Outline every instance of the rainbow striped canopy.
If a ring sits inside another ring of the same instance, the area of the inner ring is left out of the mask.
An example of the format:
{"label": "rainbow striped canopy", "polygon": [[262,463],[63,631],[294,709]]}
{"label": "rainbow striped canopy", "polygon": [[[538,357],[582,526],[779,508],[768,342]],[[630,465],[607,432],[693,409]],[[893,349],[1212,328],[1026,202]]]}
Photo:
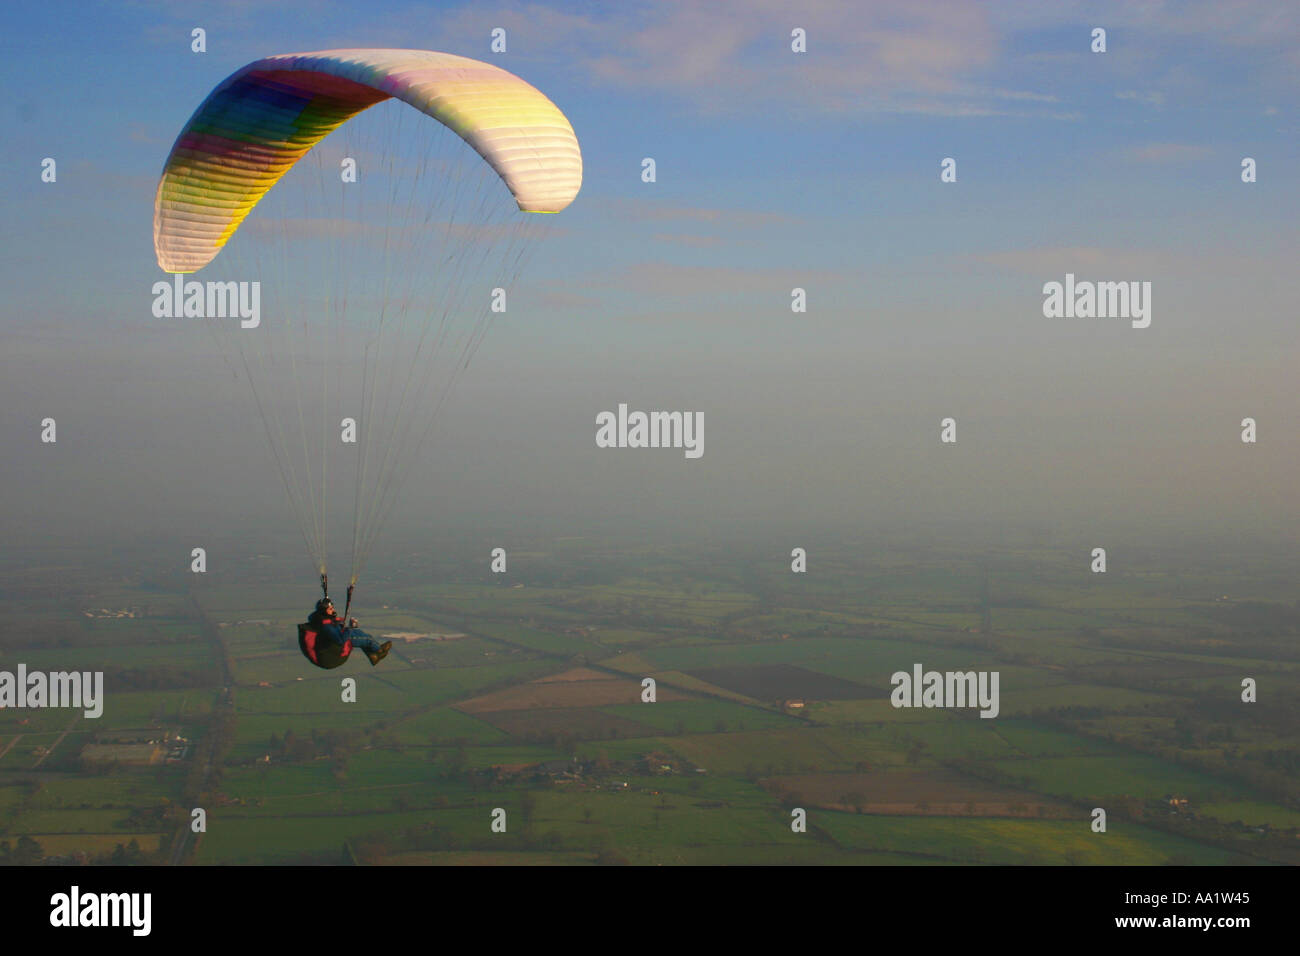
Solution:
{"label": "rainbow striped canopy", "polygon": [[500,176],[524,212],[560,212],[575,198],[582,183],[582,162],[578,142],[567,118],[544,94],[509,72],[483,62],[439,52],[417,50],[351,49],[271,56],[254,62],[233,73],[206,98],[181,132],[166,161],[155,198],[154,243],[159,267],[170,273],[191,273],[210,263],[266,192],[321,139],[359,112],[390,97],[400,99],[449,127],[475,149]]}

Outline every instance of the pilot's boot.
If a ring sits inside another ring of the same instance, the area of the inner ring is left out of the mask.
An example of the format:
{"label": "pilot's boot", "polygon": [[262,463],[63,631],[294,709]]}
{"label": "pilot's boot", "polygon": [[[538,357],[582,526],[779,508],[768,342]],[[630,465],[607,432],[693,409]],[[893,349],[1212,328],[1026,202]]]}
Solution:
{"label": "pilot's boot", "polygon": [[389,641],[382,644],[376,652],[367,652],[366,655],[372,665],[376,665],[387,656],[393,643]]}

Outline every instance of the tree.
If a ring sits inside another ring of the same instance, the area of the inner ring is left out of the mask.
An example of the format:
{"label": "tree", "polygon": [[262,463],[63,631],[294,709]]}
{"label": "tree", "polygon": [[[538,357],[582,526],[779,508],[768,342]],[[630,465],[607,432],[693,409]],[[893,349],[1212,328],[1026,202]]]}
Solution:
{"label": "tree", "polygon": [[44,857],[44,850],[40,843],[31,837],[24,835],[19,837],[11,858],[14,865],[34,865],[40,863]]}

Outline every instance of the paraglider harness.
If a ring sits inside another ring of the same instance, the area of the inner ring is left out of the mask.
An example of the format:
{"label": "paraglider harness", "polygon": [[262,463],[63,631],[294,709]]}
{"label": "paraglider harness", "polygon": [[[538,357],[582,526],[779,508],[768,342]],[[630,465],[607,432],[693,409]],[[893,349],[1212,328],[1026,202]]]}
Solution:
{"label": "paraglider harness", "polygon": [[[343,618],[325,618],[319,611],[311,615],[307,622],[298,624],[298,640],[300,649],[304,656],[316,666],[326,669],[333,669],[345,663],[352,650],[352,642],[346,633],[345,625],[352,598],[353,586],[349,584]],[[342,647],[331,640],[317,642],[321,634],[321,623],[336,623],[344,637]],[[322,574],[321,584],[325,599],[328,599],[328,585],[327,576]]]}

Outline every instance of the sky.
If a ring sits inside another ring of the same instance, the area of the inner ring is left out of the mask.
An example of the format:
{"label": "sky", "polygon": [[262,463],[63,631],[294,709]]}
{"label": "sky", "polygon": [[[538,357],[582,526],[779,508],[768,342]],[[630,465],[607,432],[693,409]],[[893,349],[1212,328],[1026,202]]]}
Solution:
{"label": "sky", "polygon": [[[584,152],[583,191],[530,253],[529,266],[410,471],[388,531],[433,536],[450,527],[545,528],[555,534],[661,528],[687,537],[725,526],[787,546],[790,534],[957,523],[1044,528],[1071,542],[1204,534],[1273,541],[1300,538],[1300,421],[1295,388],[1300,342],[1295,310],[1297,90],[1300,7],[1250,2],[928,3],[717,1],[712,3],[159,3],[6,5],[0,15],[5,230],[0,242],[1,533],[12,548],[49,541],[189,541],[219,532],[292,539],[293,521],[245,388],[196,321],[155,319],[150,288],[161,276],[151,246],[152,197],[171,142],[208,91],[242,65],[269,54],[351,47],[427,48],[490,61],[539,87],[570,119]],[[1042,286],[1070,273],[1082,280],[1151,282],[1152,323],[1044,317]],[[702,413],[706,452],[597,448],[595,416],[618,407]],[[941,418],[957,420],[957,444],[939,443]],[[1240,441],[1242,418],[1258,421],[1258,442]],[[40,442],[43,418],[57,420],[57,443]],[[808,311],[791,312],[792,288],[806,289]],[[43,158],[57,159],[57,182],[41,182]],[[940,182],[943,159],[956,160],[957,182]],[[206,53],[191,52],[193,28],[206,30]],[[506,30],[507,52],[490,50],[494,27]],[[1256,160],[1257,182],[1242,183],[1243,158]],[[1106,29],[1106,53],[1091,52],[1094,28]],[[793,29],[806,31],[806,53],[791,51]],[[642,181],[644,158],[656,161],[656,181]]]}

